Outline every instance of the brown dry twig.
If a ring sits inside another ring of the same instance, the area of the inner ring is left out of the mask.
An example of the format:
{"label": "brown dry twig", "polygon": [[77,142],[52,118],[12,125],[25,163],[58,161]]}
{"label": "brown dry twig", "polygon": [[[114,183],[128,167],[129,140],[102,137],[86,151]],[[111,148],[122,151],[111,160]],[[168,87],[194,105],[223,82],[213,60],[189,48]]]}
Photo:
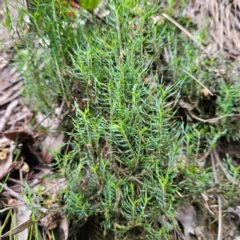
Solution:
{"label": "brown dry twig", "polygon": [[213,96],[213,93],[205,86],[203,85],[205,84],[203,84],[191,74],[185,70],[181,70],[188,75],[198,83],[205,89],[207,89],[209,93]]}
{"label": "brown dry twig", "polygon": [[213,155],[213,157],[216,161],[218,165],[224,174],[225,176],[228,180],[228,181],[232,183],[233,181],[236,185],[236,182],[238,185],[238,183],[237,179],[235,179],[228,173],[226,169],[223,165],[220,159],[219,155],[215,149],[211,151],[211,158]]}
{"label": "brown dry twig", "polygon": [[162,13],[162,16],[168,20],[172,23],[177,27],[192,40],[199,46],[201,50],[205,52],[205,49],[204,48],[198,40],[186,29],[178,23],[167,14],[166,13]]}
{"label": "brown dry twig", "polygon": [[195,119],[201,122],[206,123],[214,123],[224,118],[229,117],[240,117],[240,114],[228,114],[218,117],[210,119],[202,119],[196,116],[192,113],[189,111],[187,111],[190,116]]}
{"label": "brown dry twig", "polygon": [[8,185],[0,183],[0,187],[1,187],[11,196],[23,202],[25,202],[24,199],[25,198],[23,198],[17,193],[8,187],[6,186]]}
{"label": "brown dry twig", "polygon": [[[199,47],[201,51],[205,53],[208,60],[211,60],[211,56],[210,56],[208,51],[206,49],[192,34],[185,28],[178,23],[172,18],[167,14],[166,13],[162,13],[162,16],[166,19],[172,23],[178,28],[187,36]],[[224,80],[225,78],[225,76],[224,75],[219,68],[216,68],[221,76],[222,76]]]}

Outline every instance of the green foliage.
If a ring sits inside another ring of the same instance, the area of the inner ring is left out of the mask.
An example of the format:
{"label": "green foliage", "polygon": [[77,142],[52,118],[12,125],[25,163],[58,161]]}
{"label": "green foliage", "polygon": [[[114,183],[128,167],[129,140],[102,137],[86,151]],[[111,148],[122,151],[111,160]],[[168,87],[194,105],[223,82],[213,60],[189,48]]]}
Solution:
{"label": "green foliage", "polygon": [[[239,86],[233,88],[222,82],[213,83],[208,80],[213,74],[204,70],[206,66],[214,66],[215,60],[199,61],[200,50],[170,22],[164,20],[159,24],[154,24],[153,17],[164,11],[171,12],[177,1],[168,1],[167,9],[157,1],[109,1],[107,7],[110,12],[101,22],[88,12],[79,10],[80,20],[73,19],[68,15],[69,7],[54,0],[48,2],[41,0],[36,0],[32,3],[32,11],[27,13],[31,20],[29,34],[21,40],[25,50],[16,47],[18,54],[15,60],[23,71],[26,83],[26,96],[32,99],[36,109],[47,111],[63,100],[70,114],[65,120],[65,126],[71,136],[70,151],[65,154],[56,156],[58,167],[63,169],[68,182],[64,195],[65,207],[68,217],[76,223],[83,227],[94,217],[100,230],[100,240],[111,234],[117,239],[169,239],[170,230],[175,227],[174,220],[176,207],[187,200],[180,195],[195,196],[209,188],[213,187],[211,170],[200,167],[206,159],[205,154],[215,146],[220,137],[227,137],[231,135],[238,139],[240,135],[229,125],[228,118],[224,118],[216,124],[206,123],[192,119],[186,120],[179,112],[177,103],[180,97],[196,107],[194,114],[203,119],[239,112],[238,99]],[[187,75],[182,70],[187,71],[198,78],[211,89],[216,88],[219,92],[216,100],[206,99],[201,92],[202,86]],[[189,20],[180,19],[182,24],[189,24]],[[211,111],[204,106],[210,105]],[[190,196],[187,201],[193,201]],[[238,170],[233,170],[235,175]]]}
{"label": "green foliage", "polygon": [[88,10],[92,10],[91,11],[95,8],[96,8],[99,3],[100,0],[81,0],[79,1],[81,6],[86,9]]}
{"label": "green foliage", "polygon": [[[111,95],[112,102],[103,109],[110,115],[101,115],[101,109],[90,112],[90,106],[82,112],[75,103],[76,111],[76,116],[73,120],[75,132],[73,136],[76,142],[76,147],[73,151],[79,156],[74,166],[76,170],[70,179],[66,197],[67,209],[71,217],[82,219],[98,213],[104,215],[105,219],[103,224],[105,231],[115,226],[117,232],[126,233],[136,226],[145,228],[147,232],[155,233],[152,227],[153,222],[157,222],[161,213],[167,213],[167,218],[172,219],[175,211],[172,207],[175,193],[179,187],[172,182],[175,177],[173,162],[176,157],[172,152],[173,142],[177,141],[179,124],[175,122],[175,128],[170,128],[171,109],[168,109],[167,99],[171,96],[171,87],[164,89],[159,85],[155,91],[156,97],[145,100],[148,104],[148,109],[144,108],[144,98],[130,102],[124,99],[120,102],[118,93],[112,94],[113,88],[109,88],[105,96]],[[140,81],[139,83],[145,94],[147,90]],[[136,97],[132,90],[132,100]],[[145,111],[151,111],[151,115],[146,113]],[[133,83],[134,88],[137,83]],[[127,224],[131,220],[131,225]]]}

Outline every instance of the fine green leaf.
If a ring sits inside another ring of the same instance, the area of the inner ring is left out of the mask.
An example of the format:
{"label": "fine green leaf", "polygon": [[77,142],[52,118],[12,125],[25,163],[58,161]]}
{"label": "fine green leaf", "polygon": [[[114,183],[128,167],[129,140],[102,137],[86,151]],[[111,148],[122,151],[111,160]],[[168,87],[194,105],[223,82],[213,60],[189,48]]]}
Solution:
{"label": "fine green leaf", "polygon": [[95,8],[96,8],[99,3],[99,0],[80,0],[80,6],[81,6],[86,9],[91,11]]}

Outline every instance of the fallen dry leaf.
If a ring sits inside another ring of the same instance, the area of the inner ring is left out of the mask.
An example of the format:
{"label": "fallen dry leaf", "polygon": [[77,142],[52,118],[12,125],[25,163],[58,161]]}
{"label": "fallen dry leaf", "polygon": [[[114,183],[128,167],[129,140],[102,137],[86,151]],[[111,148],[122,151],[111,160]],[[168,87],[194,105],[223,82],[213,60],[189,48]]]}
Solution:
{"label": "fallen dry leaf", "polygon": [[184,205],[186,206],[182,206],[177,209],[177,217],[176,215],[177,220],[181,223],[184,229],[185,236],[191,234],[195,234],[195,229],[197,220],[196,216],[196,212],[193,206],[189,205]]}
{"label": "fallen dry leaf", "polygon": [[[27,228],[29,228],[28,222],[32,213],[32,211],[28,208],[26,204],[19,204],[17,208],[17,210],[16,217],[18,226],[24,225],[26,228],[22,231],[18,233],[17,238],[17,239],[26,240],[28,239],[29,229]],[[32,223],[30,222],[29,222],[30,225]]]}
{"label": "fallen dry leaf", "polygon": [[14,141],[18,143],[27,144],[33,144],[35,140],[34,139],[32,135],[32,134],[25,132],[21,131],[17,131],[15,132],[0,132],[2,134],[7,138],[10,140]]}
{"label": "fallen dry leaf", "polygon": [[64,138],[64,134],[60,133],[62,134],[56,135],[58,136],[49,135],[46,137],[43,143],[42,151],[43,161],[48,164],[52,162],[52,153],[49,151],[60,151],[62,143],[63,143]]}
{"label": "fallen dry leaf", "polygon": [[27,221],[22,224],[21,224],[14,228],[2,235],[0,235],[0,237],[6,237],[15,235],[23,231],[33,225],[35,222],[31,220],[27,220]]}
{"label": "fallen dry leaf", "polygon": [[191,104],[186,102],[182,99],[179,99],[178,104],[183,108],[189,111],[193,110],[193,109],[196,107]]}
{"label": "fallen dry leaf", "polygon": [[66,184],[67,180],[64,178],[54,178],[54,174],[52,173],[51,173],[53,177],[51,178],[44,178],[44,180],[42,182],[44,185],[46,189],[44,192],[49,193],[53,196],[57,194],[62,193],[63,190],[66,189]]}
{"label": "fallen dry leaf", "polygon": [[67,219],[66,215],[63,215],[59,224],[58,225],[57,229],[56,230],[56,239],[61,240],[66,240],[68,239],[69,231],[69,223]]}

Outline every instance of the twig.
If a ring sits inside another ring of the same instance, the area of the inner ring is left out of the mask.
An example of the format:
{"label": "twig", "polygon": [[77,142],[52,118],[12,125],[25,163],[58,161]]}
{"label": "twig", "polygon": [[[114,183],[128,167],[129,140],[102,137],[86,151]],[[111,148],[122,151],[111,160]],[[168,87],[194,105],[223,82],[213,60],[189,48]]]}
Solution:
{"label": "twig", "polygon": [[199,46],[202,51],[206,52],[204,48],[198,40],[186,29],[178,23],[168,15],[166,13],[162,13],[162,16],[171,22],[176,26],[191,39]]}
{"label": "twig", "polygon": [[[211,60],[211,58],[209,54],[204,47],[190,32],[185,28],[178,23],[168,15],[166,13],[162,13],[162,16],[166,19],[172,23],[177,27],[186,35],[194,42],[195,42],[198,47],[205,53],[208,60]],[[217,68],[221,76],[224,78],[224,76],[221,72],[219,68]]]}
{"label": "twig", "polygon": [[21,197],[20,196],[20,195],[8,187],[7,188],[6,184],[4,184],[0,183],[0,187],[1,187],[6,191],[7,191],[8,194],[13,197],[21,201],[25,202],[25,200]]}
{"label": "twig", "polygon": [[204,202],[204,206],[206,207],[210,214],[214,216],[214,214],[212,210],[210,208],[207,202],[205,195],[202,193],[200,193],[201,196]]}
{"label": "twig", "polygon": [[22,185],[24,184],[20,181],[10,177],[7,179],[12,182],[16,183],[20,185]]}
{"label": "twig", "polygon": [[23,180],[23,175],[22,170],[23,169],[19,168],[19,178],[22,183]]}
{"label": "twig", "polygon": [[229,117],[240,117],[240,114],[228,114],[218,117],[210,119],[202,119],[196,116],[189,111],[187,111],[190,116],[195,119],[204,123],[214,123],[224,118]]}
{"label": "twig", "polygon": [[0,213],[2,213],[6,211],[14,208],[15,207],[8,207],[6,208],[5,208],[1,210],[0,209]]}
{"label": "twig", "polygon": [[204,153],[200,158],[196,159],[196,161],[200,166],[200,164],[203,160],[207,158],[210,152],[209,150],[208,152]]}
{"label": "twig", "polygon": [[211,95],[213,96],[213,93],[205,86],[203,85],[205,84],[203,84],[191,74],[185,70],[181,70],[188,75],[198,83],[204,88],[208,90]]}
{"label": "twig", "polygon": [[215,149],[212,151],[212,154],[215,160],[217,161],[218,165],[221,169],[224,174],[229,181],[229,182],[233,182],[234,181],[234,183],[238,183],[236,179],[235,178],[235,182],[234,179],[229,173],[228,173],[226,169],[223,165],[219,157],[219,155]]}
{"label": "twig", "polygon": [[[218,219],[218,235],[217,240],[222,240],[222,209],[221,198],[219,194],[217,195],[218,201],[218,216],[219,214]],[[220,183],[219,182],[216,172],[214,157],[217,153],[216,154],[216,149],[213,149],[210,154],[211,156],[211,160],[212,166],[214,177],[216,183]]]}

